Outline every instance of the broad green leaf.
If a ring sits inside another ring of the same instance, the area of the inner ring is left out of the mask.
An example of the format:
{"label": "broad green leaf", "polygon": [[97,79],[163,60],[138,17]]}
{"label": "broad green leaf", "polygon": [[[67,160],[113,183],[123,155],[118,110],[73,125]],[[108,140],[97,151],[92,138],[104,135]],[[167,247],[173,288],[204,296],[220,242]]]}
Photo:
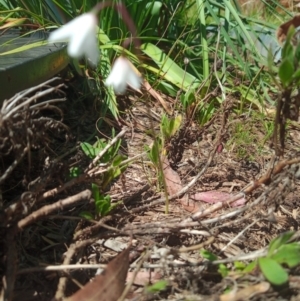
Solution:
{"label": "broad green leaf", "polygon": [[235,261],[234,264],[235,269],[240,271],[245,269],[246,268],[246,264],[243,262],[239,261]]}
{"label": "broad green leaf", "polygon": [[105,140],[103,139],[99,139],[97,136],[97,140],[93,145],[94,148],[101,149],[105,148],[106,144]]}
{"label": "broad green leaf", "polygon": [[275,285],[281,285],[287,282],[288,280],[288,275],[286,271],[282,268],[280,264],[278,264],[275,260],[265,257],[267,258],[259,258],[258,260],[259,266],[263,274],[268,281]]}
{"label": "broad green leaf", "polygon": [[161,280],[152,285],[147,287],[146,290],[151,293],[155,293],[159,292],[167,288],[168,282],[165,280]]}
{"label": "broad green leaf", "polygon": [[120,163],[121,164],[125,157],[121,155],[117,155],[113,160],[112,165],[115,167],[119,167]]}
{"label": "broad green leaf", "polygon": [[291,83],[294,72],[294,66],[292,62],[287,57],[281,64],[279,68],[279,74],[278,74],[283,85],[286,87]]}
{"label": "broad green leaf", "polygon": [[154,1],[153,3],[148,2],[145,7],[147,10],[151,5],[151,15],[159,15],[162,5],[162,2],[158,1]]}
{"label": "broad green leaf", "polygon": [[204,249],[199,251],[201,252],[200,253],[202,257],[212,262],[213,261],[217,260],[218,258],[218,257],[209,251],[208,251]]}
{"label": "broad green leaf", "polygon": [[282,245],[275,254],[270,257],[271,258],[277,262],[281,264],[286,264],[291,268],[297,266],[300,262],[300,247],[299,243],[289,243],[291,244]]}
{"label": "broad green leaf", "polygon": [[77,178],[81,173],[81,171],[79,167],[71,167],[69,171],[69,178]]}
{"label": "broad green leaf", "polygon": [[172,137],[177,131],[180,128],[182,117],[183,116],[179,115],[174,118],[170,118],[170,119],[165,115],[162,116],[161,126],[161,130],[163,134],[164,139],[168,139]]}
{"label": "broad green leaf", "polygon": [[180,98],[181,102],[184,107],[184,109],[186,109],[192,104],[196,101],[197,97],[197,91],[195,90],[191,90],[190,88],[190,90],[186,92],[187,93],[181,95]]}
{"label": "broad green leaf", "polygon": [[300,61],[300,44],[298,43],[297,47],[296,47],[294,55],[295,57],[295,59],[298,63],[299,65]]}
{"label": "broad green leaf", "polygon": [[100,149],[96,148],[90,144],[86,142],[84,142],[80,144],[81,148],[85,154],[87,156],[92,159],[94,159],[100,151]]}
{"label": "broad green leaf", "polygon": [[[207,37],[206,24],[206,20],[205,5],[206,1],[204,0],[196,0],[197,7],[199,16],[200,26],[199,31],[201,39],[202,56],[203,72],[203,79],[206,80],[209,76],[210,71],[209,68],[209,53]],[[205,82],[205,86],[209,86],[209,82]]]}
{"label": "broad green leaf", "polygon": [[156,140],[154,140],[154,142],[150,150],[149,155],[150,160],[152,161],[155,166],[158,166],[159,164],[159,159],[160,149],[161,147],[158,141]]}
{"label": "broad green leaf", "polygon": [[98,27],[98,31],[97,36],[98,34],[98,39],[102,45],[103,43],[104,45],[109,43],[111,42],[109,38],[102,29]]}
{"label": "broad green leaf", "polygon": [[113,168],[108,172],[110,180],[111,181],[116,178],[121,174],[121,169],[119,167],[115,167]]}
{"label": "broad green leaf", "polygon": [[[298,69],[293,75],[293,80],[297,80],[296,81],[300,79],[300,69]],[[300,58],[299,61],[300,63]]]}
{"label": "broad green leaf", "polygon": [[[286,35],[285,43],[283,47],[283,55],[286,55],[288,54],[286,49],[284,48],[286,47],[290,48],[290,45],[294,36],[296,31],[295,32],[295,28],[294,25],[291,25],[288,30],[287,37]],[[286,56],[284,56],[285,59]]]}
{"label": "broad green leaf", "polygon": [[179,129],[181,125],[182,120],[182,116],[181,115],[177,115],[176,117],[171,119],[170,125],[171,129],[170,135],[171,137],[176,134],[176,133]]}
{"label": "broad green leaf", "polygon": [[225,266],[227,265],[221,264],[219,264],[218,268],[218,272],[220,273],[223,278],[227,277],[227,276],[229,272],[229,269]]}
{"label": "broad green leaf", "polygon": [[84,211],[80,212],[79,216],[88,220],[93,220],[94,218],[92,214],[90,214],[92,213],[87,211]]}
{"label": "broad green leaf", "polygon": [[95,203],[99,201],[100,199],[100,193],[99,186],[93,183],[92,184],[92,195],[95,201]]}
{"label": "broad green leaf", "polygon": [[294,51],[294,49],[292,45],[288,42],[287,41],[284,45],[284,46],[282,50],[282,60],[288,59],[291,60],[293,59]]}
{"label": "broad green leaf", "polygon": [[96,202],[95,200],[96,212],[102,216],[104,216],[108,214],[110,212],[111,208],[111,199],[109,195],[103,196],[102,194]]}
{"label": "broad green leaf", "polygon": [[294,232],[292,231],[288,231],[288,232],[280,234],[280,235],[272,240],[269,245],[268,255],[272,255],[277,249],[288,242],[294,234]]}
{"label": "broad green leaf", "polygon": [[257,261],[254,261],[252,262],[246,266],[243,270],[244,273],[250,273],[255,269],[257,265]]}
{"label": "broad green leaf", "polygon": [[181,68],[159,48],[151,43],[146,43],[141,46],[141,50],[151,58],[159,67],[163,73],[160,75],[171,83],[182,89],[186,91],[190,88],[195,87],[199,87],[200,83],[199,79],[188,73],[183,69]]}
{"label": "broad green leaf", "polygon": [[170,134],[171,129],[170,128],[170,120],[167,116],[167,115],[164,114],[161,119],[161,131],[163,135],[164,140],[165,139],[169,139],[171,135]]}

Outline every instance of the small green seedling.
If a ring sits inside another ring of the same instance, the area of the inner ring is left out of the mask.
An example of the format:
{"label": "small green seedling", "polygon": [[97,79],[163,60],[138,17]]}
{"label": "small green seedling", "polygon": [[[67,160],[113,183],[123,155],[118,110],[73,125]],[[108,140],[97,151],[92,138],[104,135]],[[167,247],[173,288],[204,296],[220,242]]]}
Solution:
{"label": "small green seedling", "polygon": [[[100,192],[99,186],[98,185],[93,183],[92,186],[92,195],[94,199],[95,203],[96,218],[105,216],[111,212],[114,208],[120,204],[119,202],[115,204],[111,205],[111,199],[109,195],[102,195]],[[95,219],[95,217],[91,212],[85,211],[80,212],[80,216],[86,219],[90,220]]]}
{"label": "small green seedling", "polygon": [[164,280],[161,280],[159,281],[154,284],[147,287],[146,290],[149,293],[157,293],[161,291],[165,290],[168,285],[168,281]]}
{"label": "small green seedling", "polygon": [[[234,266],[236,271],[243,274],[247,274],[252,272],[258,267],[269,282],[274,285],[282,285],[288,281],[288,274],[283,266],[287,266],[288,268],[292,268],[300,264],[300,243],[296,242],[289,242],[295,232],[290,231],[282,234],[276,238],[271,241],[269,247],[267,255],[256,260],[247,265],[245,263],[238,261],[234,261]],[[212,262],[217,260],[217,256],[210,252],[205,250],[201,250],[200,252],[202,256]],[[224,277],[228,276],[229,271],[227,267],[222,264],[218,264],[218,272]]]}
{"label": "small green seedling", "polygon": [[268,253],[266,257],[260,258],[258,260],[258,264],[262,272],[268,281],[275,285],[282,285],[288,281],[288,274],[282,265],[285,265],[290,268],[294,267],[300,263],[300,244],[297,242],[288,243],[294,233],[290,231],[282,234],[276,238],[272,240],[269,246]]}
{"label": "small green seedling", "polygon": [[109,195],[103,196],[105,195],[100,194],[100,191],[98,185],[94,184],[92,184],[92,194],[95,201],[96,213],[96,214],[102,216],[100,217],[107,215],[111,210],[111,199]]}
{"label": "small green seedling", "polygon": [[69,178],[72,179],[77,178],[82,172],[80,168],[75,166],[76,167],[71,167],[69,171]]}
{"label": "small green seedling", "polygon": [[[218,259],[218,257],[214,254],[204,249],[200,251],[200,253],[203,257],[211,262],[212,262]],[[226,265],[222,264],[218,264],[218,273],[224,278],[228,276],[229,270]]]}
{"label": "small green seedling", "polygon": [[[121,163],[127,158],[126,157],[118,153],[119,149],[121,145],[121,140],[119,140],[107,150],[107,152],[101,157],[100,162],[110,164],[107,171],[102,176],[102,181],[101,185],[103,190],[113,179],[117,178],[126,168],[128,166]],[[107,142],[103,139],[98,139],[94,145],[92,145],[86,142],[81,143],[81,147],[86,156],[92,159],[96,158],[99,153],[107,146]],[[112,138],[115,134],[114,128],[112,131]]]}
{"label": "small green seedling", "polygon": [[[109,195],[104,196],[99,192],[104,190],[106,186],[110,183],[116,178],[126,169],[127,165],[122,163],[125,157],[118,153],[121,144],[121,140],[118,140],[115,144],[110,147],[100,159],[99,163],[107,163],[107,171],[101,175],[101,181],[96,182],[99,184],[92,183],[92,194],[95,201],[96,215],[99,216],[104,216],[108,214],[114,207],[119,204],[111,205],[111,200]],[[91,159],[95,159],[99,154],[108,144],[105,139],[97,139],[97,141],[92,145],[87,142],[81,143],[81,148],[85,155]],[[92,219],[93,215],[89,212],[81,212],[81,216],[88,219]],[[71,173],[75,175],[79,172],[73,168]],[[112,131],[112,138],[115,134],[114,128]],[[101,191],[99,186],[99,185],[101,185]]]}
{"label": "small green seedling", "polygon": [[[106,140],[97,138],[97,141],[92,145],[87,142],[84,142],[80,144],[81,147],[86,156],[92,159],[96,158],[96,157],[107,145],[108,144]],[[121,140],[118,140],[115,144],[111,146],[101,158],[101,163],[107,163],[111,161],[117,154],[121,145]],[[115,131],[113,128],[112,133],[112,138],[116,137],[115,136]]]}
{"label": "small green seedling", "polygon": [[165,115],[163,115],[161,121],[160,129],[161,129],[162,136],[164,140],[165,141],[169,139],[173,136],[175,135],[175,134],[179,129],[181,125],[182,117],[183,116],[179,115],[174,118],[169,118]]}
{"label": "small green seedling", "polygon": [[257,259],[259,260],[254,261],[247,265],[243,271],[243,273],[250,273],[258,266],[265,277],[271,284],[276,285],[282,285],[288,281],[288,274],[282,265],[292,268],[296,266],[300,263],[300,244],[296,242],[289,243],[289,241],[295,232],[286,232],[271,241],[269,247],[267,256]]}

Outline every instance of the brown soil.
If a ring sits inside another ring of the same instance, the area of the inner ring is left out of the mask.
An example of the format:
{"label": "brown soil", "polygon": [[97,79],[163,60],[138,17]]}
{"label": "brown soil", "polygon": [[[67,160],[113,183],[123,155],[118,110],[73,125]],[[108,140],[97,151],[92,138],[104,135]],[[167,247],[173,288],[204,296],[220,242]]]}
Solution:
{"label": "brown soil", "polygon": [[[273,118],[253,111],[251,117],[234,113],[239,100],[230,94],[211,121],[201,126],[196,121],[197,115],[192,111],[183,116],[180,130],[165,143],[167,156],[162,158],[169,201],[169,214],[165,214],[166,200],[163,184],[158,182],[158,170],[145,153],[145,148],[154,142],[149,134],[153,129],[159,135],[159,123],[164,110],[160,103],[145,93],[119,99],[119,106],[123,113],[118,122],[107,117],[100,126],[101,106],[92,99],[80,101],[64,87],[52,82],[54,89],[26,106],[22,106],[8,117],[8,111],[0,116],[1,184],[0,272],[2,281],[2,300],[52,300],[71,295],[100,272],[98,264],[107,264],[125,248],[130,248],[127,281],[132,283],[126,300],[300,300],[300,276],[298,267],[289,270],[289,282],[282,286],[269,285],[258,268],[247,274],[238,273],[236,262],[248,263],[265,254],[270,241],[281,233],[292,230],[298,233],[299,213],[299,156],[300,138],[299,125],[295,122],[289,123],[284,156],[278,158],[270,146],[270,132],[264,125],[273,123]],[[119,153],[134,159],[120,176],[103,188],[105,177],[103,170],[108,166],[94,166],[78,145],[91,137],[90,144],[96,141],[95,137],[111,140],[111,127],[121,134],[122,144]],[[98,184],[102,193],[110,195],[113,203],[118,205],[105,217],[97,217],[90,183]],[[148,292],[145,286],[167,280],[166,289],[156,292]],[[199,252],[204,249],[215,254],[220,262],[207,262]],[[67,101],[35,106],[46,100],[61,98],[65,92],[68,96]],[[179,103],[164,96],[166,103],[175,116]],[[83,172],[75,179],[69,178],[69,169],[77,167]],[[89,268],[63,269],[66,264],[89,264]],[[80,212],[89,211],[96,219],[88,221],[80,218]],[[218,270],[221,263],[231,272],[223,278]],[[210,192],[206,202],[201,192]],[[115,290],[118,284],[113,282],[108,289]],[[234,205],[238,198],[242,203]]]}

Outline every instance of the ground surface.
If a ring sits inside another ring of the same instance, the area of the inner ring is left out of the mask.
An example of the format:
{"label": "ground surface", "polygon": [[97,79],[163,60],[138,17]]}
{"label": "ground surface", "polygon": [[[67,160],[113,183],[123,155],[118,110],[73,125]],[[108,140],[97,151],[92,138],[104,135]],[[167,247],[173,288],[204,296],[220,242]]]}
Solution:
{"label": "ground surface", "polygon": [[[257,268],[245,275],[237,272],[236,262],[248,263],[266,252],[266,248],[272,239],[281,233],[289,230],[298,231],[300,194],[298,177],[300,137],[299,126],[296,122],[289,124],[286,139],[286,150],[283,158],[276,157],[270,145],[273,115],[267,116],[253,109],[249,115],[238,115],[235,110],[239,100],[238,95],[230,95],[214,115],[211,121],[200,126],[191,115],[182,116],[182,127],[166,144],[167,156],[162,158],[165,179],[169,194],[169,213],[165,214],[165,196],[163,186],[158,182],[157,169],[145,152],[145,146],[151,146],[153,139],[148,134],[153,126],[159,136],[159,123],[164,110],[160,103],[145,92],[120,98],[119,106],[123,112],[118,122],[108,116],[100,126],[101,105],[92,98],[81,101],[79,95],[68,94],[68,88],[56,87],[57,83],[50,83],[55,89],[44,98],[40,97],[38,102],[68,96],[66,101],[45,106],[33,107],[23,107],[10,116],[2,114],[1,133],[1,188],[2,192],[1,211],[1,259],[0,272],[3,279],[2,287],[7,299],[18,300],[49,300],[70,295],[100,272],[98,264],[107,264],[123,250],[130,246],[127,282],[133,281],[126,298],[132,300],[300,300],[300,276],[298,267],[289,270],[289,283],[278,287],[270,285]],[[95,137],[110,139],[112,126],[121,135],[122,143],[119,153],[134,159],[120,176],[104,187],[105,176],[102,171],[106,166],[95,169],[78,144],[91,138],[90,143],[95,143]],[[100,218],[95,215],[95,207],[91,192],[91,183],[97,183],[104,194],[110,195],[113,203],[118,204],[107,216]],[[144,287],[162,280],[167,280],[165,289],[157,292],[148,292]],[[89,264],[91,268],[64,270],[55,267],[64,264]],[[204,249],[214,254],[220,262],[209,263],[199,252]],[[176,100],[164,98],[175,117],[180,109]],[[81,212],[89,212],[95,216],[95,220],[87,221],[80,218]],[[70,169],[76,167],[82,171],[78,178],[69,178]],[[229,272],[225,278],[218,271],[220,263],[224,264]],[[117,290],[118,283],[111,281],[109,290]],[[41,269],[50,266],[54,269],[47,271]]]}

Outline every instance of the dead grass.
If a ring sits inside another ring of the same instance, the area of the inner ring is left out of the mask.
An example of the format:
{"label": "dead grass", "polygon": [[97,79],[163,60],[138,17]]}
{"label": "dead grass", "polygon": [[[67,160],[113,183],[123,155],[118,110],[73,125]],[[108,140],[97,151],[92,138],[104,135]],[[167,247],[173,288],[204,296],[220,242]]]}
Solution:
{"label": "dead grass", "polygon": [[[77,142],[94,133],[98,114],[92,105],[86,104],[84,115],[81,103],[55,104],[54,110],[64,113],[64,122],[68,123],[69,129],[54,115],[33,106],[42,101],[38,98],[12,116],[29,129],[28,124],[36,118],[41,122],[48,120],[47,126],[34,130],[33,134],[39,132],[41,139],[36,142],[34,150],[28,143],[36,136],[20,135],[14,132],[14,140],[7,141],[9,131],[14,131],[15,122],[7,123],[7,131],[1,134],[2,148],[1,188],[2,192],[1,209],[1,260],[2,300],[50,300],[54,297],[59,300],[74,293],[80,286],[85,284],[124,249],[130,247],[127,281],[130,285],[126,300],[250,300],[296,300],[300,297],[299,267],[290,271],[289,285],[281,287],[269,286],[258,269],[242,276],[235,267],[236,262],[248,262],[266,254],[266,248],[271,240],[279,234],[289,230],[298,231],[299,215],[299,127],[290,125],[286,146],[287,150],[283,158],[274,157],[267,138],[268,132],[261,122],[242,127],[236,124],[244,124],[244,120],[234,114],[233,109],[237,101],[233,96],[228,99],[214,116],[214,120],[200,127],[189,118],[184,118],[180,131],[167,142],[168,155],[165,159],[165,174],[170,196],[170,215],[164,215],[165,200],[155,168],[145,153],[145,146],[152,143],[151,137],[147,134],[151,126],[149,122],[150,117],[158,135],[160,116],[164,110],[159,103],[144,96],[126,98],[127,105],[131,100],[131,106],[117,123],[113,123],[119,132],[119,138],[123,140],[122,152],[130,158],[136,157],[121,177],[112,183],[105,192],[110,195],[114,203],[122,201],[109,215],[98,220],[89,221],[79,218],[79,213],[85,210],[93,212],[94,206],[90,191],[91,183],[97,181],[101,183],[102,167],[96,167],[82,154]],[[229,195],[226,201],[214,203],[204,202],[196,196],[205,191],[217,191]],[[146,287],[161,280],[167,280],[166,288],[155,292],[147,292]],[[76,179],[68,179],[68,171],[71,166],[79,166],[85,172]],[[207,262],[200,253],[203,248],[217,255],[219,260],[212,263]],[[231,273],[222,278],[218,270],[223,263]],[[235,139],[242,131],[249,140]],[[53,130],[52,124],[57,124],[65,134]],[[234,201],[245,198],[241,206],[235,206]],[[241,144],[245,153],[239,157]],[[150,106],[150,110],[145,109],[145,100]],[[168,104],[171,109],[174,104],[171,99]],[[103,127],[100,132],[111,132]],[[116,284],[112,283],[110,289],[114,290]],[[45,135],[50,130],[51,138]],[[8,172],[10,165],[15,167]],[[96,132],[100,138],[102,133]]]}

